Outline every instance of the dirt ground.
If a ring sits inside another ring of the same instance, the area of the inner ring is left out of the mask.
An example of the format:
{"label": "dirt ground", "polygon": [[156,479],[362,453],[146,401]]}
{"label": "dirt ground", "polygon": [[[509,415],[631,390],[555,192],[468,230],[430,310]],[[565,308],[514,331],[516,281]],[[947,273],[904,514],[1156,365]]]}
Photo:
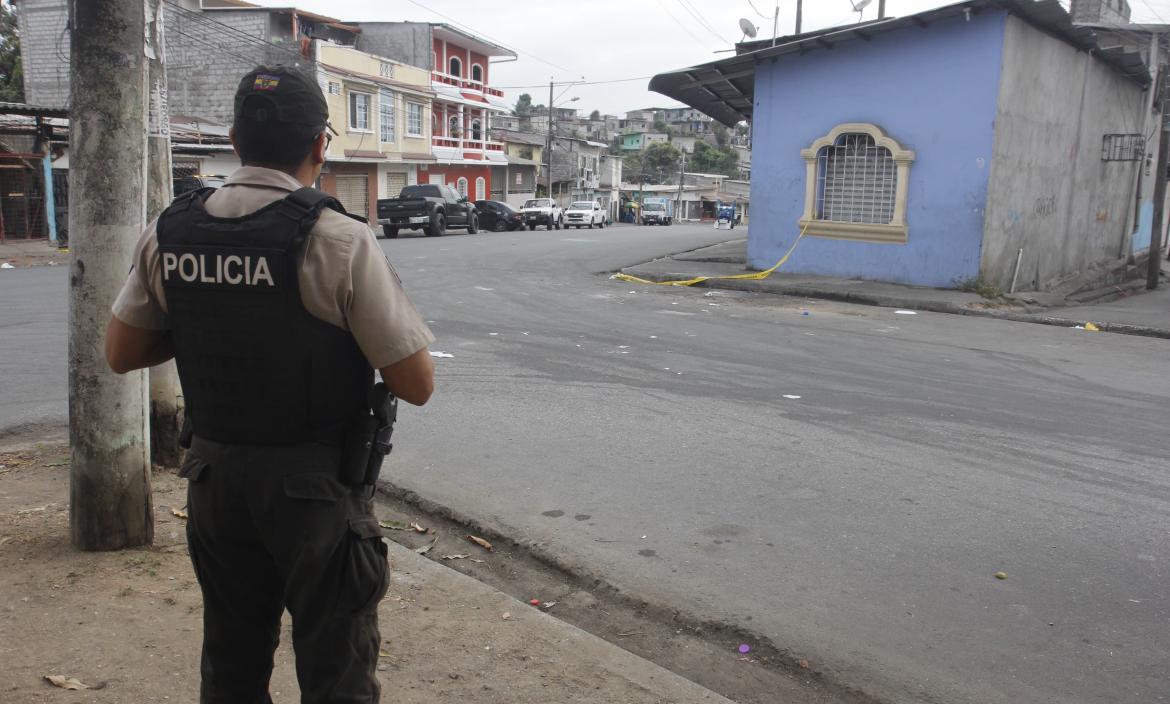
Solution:
{"label": "dirt ground", "polygon": [[24,268],[38,266],[55,266],[68,265],[70,260],[70,253],[67,248],[61,249],[50,245],[44,240],[9,240],[5,243],[0,245],[0,265],[5,263],[17,268]]}
{"label": "dirt ground", "polygon": [[[173,514],[185,504],[185,485],[172,471],[157,471],[153,479],[156,539],[153,547],[106,553],[79,553],[70,545],[68,518],[68,449],[60,437],[0,442],[0,664],[0,702],[132,703],[197,701],[201,614],[200,593],[186,554],[183,520]],[[624,702],[645,704],[724,701],[710,692],[563,624],[503,594],[398,547],[392,554],[392,586],[381,607],[383,701],[414,703]],[[298,701],[286,615],[271,688],[276,702]],[[93,689],[68,692],[45,681],[46,674],[75,678]]]}

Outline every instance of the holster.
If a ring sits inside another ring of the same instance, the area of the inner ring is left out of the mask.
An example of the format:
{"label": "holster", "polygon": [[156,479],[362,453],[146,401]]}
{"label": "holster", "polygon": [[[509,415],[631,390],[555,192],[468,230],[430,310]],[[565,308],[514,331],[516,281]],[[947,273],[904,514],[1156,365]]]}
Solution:
{"label": "holster", "polygon": [[338,479],[344,484],[353,487],[372,486],[377,482],[384,459],[392,450],[391,440],[396,420],[397,400],[389,391],[384,383],[378,383],[371,390],[368,398],[371,412],[352,425],[347,433],[344,441],[342,463]]}

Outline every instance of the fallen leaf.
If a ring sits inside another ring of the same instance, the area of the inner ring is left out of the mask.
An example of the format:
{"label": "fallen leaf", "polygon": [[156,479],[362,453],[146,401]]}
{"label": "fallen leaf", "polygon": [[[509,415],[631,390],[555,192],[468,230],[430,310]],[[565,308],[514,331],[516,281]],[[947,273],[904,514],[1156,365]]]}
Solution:
{"label": "fallen leaf", "polygon": [[548,601],[550,602],[545,602],[541,604],[542,608],[546,609],[550,609],[554,607],[558,602],[554,601]]}
{"label": "fallen leaf", "polygon": [[452,554],[442,556],[442,559],[447,560],[460,560],[465,559],[470,557],[470,554]]}
{"label": "fallen leaf", "polygon": [[471,561],[475,563],[481,564],[485,564],[485,561],[479,559],[471,558]]}
{"label": "fallen leaf", "polygon": [[1095,332],[1100,331],[1098,326],[1091,322],[1086,322],[1082,329]]}
{"label": "fallen leaf", "polygon": [[384,650],[379,650],[378,656],[381,658],[385,658],[392,657],[390,653]]}
{"label": "fallen leaf", "polygon": [[513,615],[509,612],[504,612],[502,615],[502,620],[506,621],[511,619]]}
{"label": "fallen leaf", "polygon": [[378,522],[382,528],[390,530],[405,531],[410,530],[411,526],[404,522],[389,520],[383,520]]}
{"label": "fallen leaf", "polygon": [[416,549],[413,551],[420,555],[425,555],[431,551],[437,542],[437,538],[429,544]]}
{"label": "fallen leaf", "polygon": [[1000,571],[1002,572],[998,572],[994,575],[997,579],[1002,580],[1006,580],[1008,577],[1007,573]]}
{"label": "fallen leaf", "polygon": [[188,519],[188,514],[186,510],[181,508],[172,508],[172,514],[177,517],[183,520]]}
{"label": "fallen leaf", "polygon": [[429,532],[428,528],[423,527],[416,522],[411,522],[409,527],[418,533],[425,534]]}
{"label": "fallen leaf", "polygon": [[477,536],[471,535],[467,535],[466,539],[476,544],[484,549],[488,551],[492,551],[493,547],[491,543]]}
{"label": "fallen leaf", "polygon": [[808,660],[804,659],[802,659],[798,661],[799,668],[800,667],[804,669],[809,669],[810,665]]}
{"label": "fallen leaf", "polygon": [[74,678],[61,675],[44,675],[44,679],[53,685],[60,688],[68,690],[86,690],[91,688],[87,685]]}

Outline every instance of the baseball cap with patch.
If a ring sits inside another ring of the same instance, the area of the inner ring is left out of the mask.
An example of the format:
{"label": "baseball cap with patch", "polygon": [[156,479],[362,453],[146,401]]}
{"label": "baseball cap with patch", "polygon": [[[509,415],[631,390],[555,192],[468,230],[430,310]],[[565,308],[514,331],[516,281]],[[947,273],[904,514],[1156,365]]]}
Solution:
{"label": "baseball cap with patch", "polygon": [[236,117],[243,115],[263,121],[270,120],[301,125],[327,127],[329,114],[326,100],[319,86],[313,78],[292,67],[278,65],[271,67],[260,66],[248,73],[241,79],[235,97],[234,108]]}

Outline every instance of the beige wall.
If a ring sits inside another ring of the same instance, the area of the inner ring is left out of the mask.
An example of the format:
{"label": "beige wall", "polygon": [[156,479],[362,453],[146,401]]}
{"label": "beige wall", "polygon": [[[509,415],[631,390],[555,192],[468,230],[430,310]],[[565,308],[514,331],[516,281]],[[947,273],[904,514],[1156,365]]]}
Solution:
{"label": "beige wall", "polygon": [[[392,159],[403,154],[429,154],[431,149],[431,112],[430,75],[428,71],[358,51],[352,48],[322,43],[319,47],[319,57],[324,75],[326,94],[332,123],[340,134],[334,139],[328,155],[335,159],[345,159],[345,150],[380,152]],[[356,91],[371,95],[369,131],[362,131],[350,128],[349,109],[350,93]],[[381,143],[380,90],[388,90],[393,93],[395,128],[395,140],[391,143]],[[421,136],[408,136],[408,102],[422,105]],[[330,66],[368,76],[369,80],[354,77],[330,70]],[[328,91],[329,82],[340,85],[341,94],[333,94]],[[381,82],[383,67],[391,74],[387,78],[393,81],[393,85]]]}

